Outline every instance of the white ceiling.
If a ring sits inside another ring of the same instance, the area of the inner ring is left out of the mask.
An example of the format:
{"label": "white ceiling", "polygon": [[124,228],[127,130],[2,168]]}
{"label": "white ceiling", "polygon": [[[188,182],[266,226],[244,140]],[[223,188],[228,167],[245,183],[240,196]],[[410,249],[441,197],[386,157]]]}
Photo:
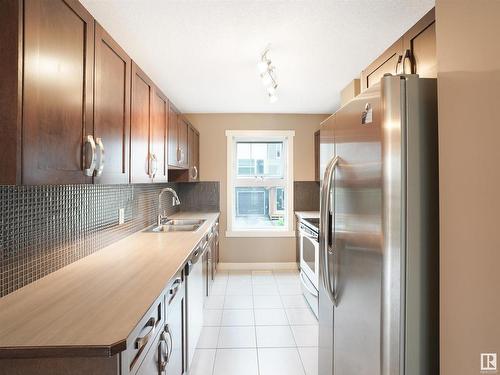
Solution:
{"label": "white ceiling", "polygon": [[[428,11],[434,4],[434,0],[231,0],[80,0],[84,5],[183,112],[242,113],[331,113],[339,107],[339,91],[388,46]],[[271,42],[270,56],[277,69],[279,101],[270,104],[258,75],[257,64],[261,51]]]}

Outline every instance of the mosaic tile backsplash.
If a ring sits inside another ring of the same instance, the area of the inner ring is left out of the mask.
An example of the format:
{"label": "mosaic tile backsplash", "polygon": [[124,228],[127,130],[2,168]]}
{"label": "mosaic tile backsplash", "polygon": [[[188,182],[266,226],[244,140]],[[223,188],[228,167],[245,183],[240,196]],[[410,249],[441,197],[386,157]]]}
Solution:
{"label": "mosaic tile backsplash", "polygon": [[[219,183],[201,182],[196,187],[181,183],[121,185],[68,185],[46,186],[0,186],[0,298],[38,279],[154,223],[157,217],[158,194],[163,187],[175,188],[183,202],[180,207],[172,207],[169,193],[164,195],[163,207],[169,214],[181,210],[219,211]],[[118,225],[119,208],[124,208],[125,224]],[[207,193],[200,196],[200,190]]]}

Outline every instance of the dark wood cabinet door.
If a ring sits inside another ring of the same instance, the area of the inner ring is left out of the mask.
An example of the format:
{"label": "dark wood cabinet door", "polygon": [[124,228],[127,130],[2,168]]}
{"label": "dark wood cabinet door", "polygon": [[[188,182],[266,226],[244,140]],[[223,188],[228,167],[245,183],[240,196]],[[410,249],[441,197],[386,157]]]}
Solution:
{"label": "dark wood cabinet door", "polygon": [[188,124],[188,151],[189,173],[189,181],[199,181],[199,134],[196,129],[192,126]]}
{"label": "dark wood cabinet door", "polygon": [[382,77],[387,73],[394,74],[402,73],[403,44],[403,38],[401,38],[392,45],[379,57],[361,72],[361,89],[364,90],[379,82]]}
{"label": "dark wood cabinet door", "polygon": [[189,176],[189,181],[193,181],[195,177],[195,173],[194,169],[195,165],[194,152],[195,132],[193,127],[188,125],[188,154]]}
{"label": "dark wood cabinet door", "polygon": [[169,109],[168,132],[168,165],[174,167],[179,167],[178,137],[178,112],[170,102],[169,104]]}
{"label": "dark wood cabinet door", "polygon": [[155,88],[153,98],[153,111],[151,127],[151,132],[150,151],[155,161],[153,182],[166,182],[168,179],[168,170],[166,156],[167,158],[167,143],[168,111],[168,100],[166,96],[157,89]]}
{"label": "dark wood cabinet door", "polygon": [[419,74],[420,77],[427,78],[437,78],[436,36],[435,21],[435,11],[434,7],[403,36],[403,41],[406,59],[405,60],[405,71],[409,73]]}
{"label": "dark wood cabinet door", "polygon": [[97,173],[94,179],[95,183],[109,183],[116,184],[129,182],[130,153],[130,94],[131,60],[125,52],[100,25],[96,23],[95,32],[95,68],[94,87],[95,91],[94,98],[94,136],[96,140],[100,137],[104,149],[105,155],[101,174]]}
{"label": "dark wood cabinet door", "polygon": [[320,180],[320,130],[317,130],[314,135],[314,160],[315,166],[314,164],[315,172],[315,181],[319,182]]}
{"label": "dark wood cabinet door", "polygon": [[188,133],[189,125],[182,116],[178,116],[178,137],[179,159],[179,166],[182,168],[189,168],[188,151],[189,153],[188,146]]}
{"label": "dark wood cabinet door", "polygon": [[388,73],[395,74],[419,74],[420,77],[429,78],[437,78],[437,72],[435,14],[435,9],[433,8],[379,57],[361,72],[361,89],[364,90],[380,81],[384,74]]}
{"label": "dark wood cabinet door", "polygon": [[24,71],[22,180],[23,184],[53,184],[86,183],[92,182],[92,177],[86,176],[83,171],[90,163],[84,150],[84,136],[93,134],[93,62],[94,20],[77,0],[32,0],[24,2]]}
{"label": "dark wood cabinet door", "polygon": [[195,129],[194,138],[194,150],[193,154],[194,160],[194,165],[196,168],[195,173],[196,171],[196,174],[194,180],[199,182],[200,178],[200,137],[199,133]]}
{"label": "dark wood cabinet door", "polygon": [[21,142],[22,126],[22,74],[23,70],[22,63],[23,48],[22,41],[23,19],[23,3],[19,1],[0,1],[0,21],[1,48],[0,70],[1,74],[0,85],[0,185],[9,184],[22,184],[22,146]]}
{"label": "dark wood cabinet door", "polygon": [[132,183],[143,183],[152,182],[152,161],[150,157],[149,148],[151,125],[151,115],[154,85],[144,72],[132,61],[131,103],[130,162],[130,179]]}

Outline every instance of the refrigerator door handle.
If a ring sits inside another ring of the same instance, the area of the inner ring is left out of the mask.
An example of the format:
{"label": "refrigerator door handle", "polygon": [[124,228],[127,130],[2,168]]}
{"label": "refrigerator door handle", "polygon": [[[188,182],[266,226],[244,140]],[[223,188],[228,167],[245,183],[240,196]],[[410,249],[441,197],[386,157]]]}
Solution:
{"label": "refrigerator door handle", "polygon": [[[339,162],[340,158],[336,156],[330,160],[325,170],[321,194],[320,221],[320,254],[322,262],[322,282],[332,303],[336,306],[336,299],[335,292],[332,287],[329,269],[329,260],[330,252],[328,248],[330,243],[333,248],[335,242],[332,234],[334,230],[335,211],[334,202],[330,200],[334,174]],[[332,255],[334,255],[334,251],[331,251]]]}

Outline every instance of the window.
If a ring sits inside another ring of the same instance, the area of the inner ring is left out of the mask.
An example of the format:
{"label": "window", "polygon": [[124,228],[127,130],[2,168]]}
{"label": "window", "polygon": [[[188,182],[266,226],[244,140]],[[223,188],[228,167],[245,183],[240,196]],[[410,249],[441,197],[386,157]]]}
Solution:
{"label": "window", "polygon": [[251,237],[256,236],[293,236],[292,224],[293,214],[293,131],[227,131],[228,183],[228,227],[227,236]]}

